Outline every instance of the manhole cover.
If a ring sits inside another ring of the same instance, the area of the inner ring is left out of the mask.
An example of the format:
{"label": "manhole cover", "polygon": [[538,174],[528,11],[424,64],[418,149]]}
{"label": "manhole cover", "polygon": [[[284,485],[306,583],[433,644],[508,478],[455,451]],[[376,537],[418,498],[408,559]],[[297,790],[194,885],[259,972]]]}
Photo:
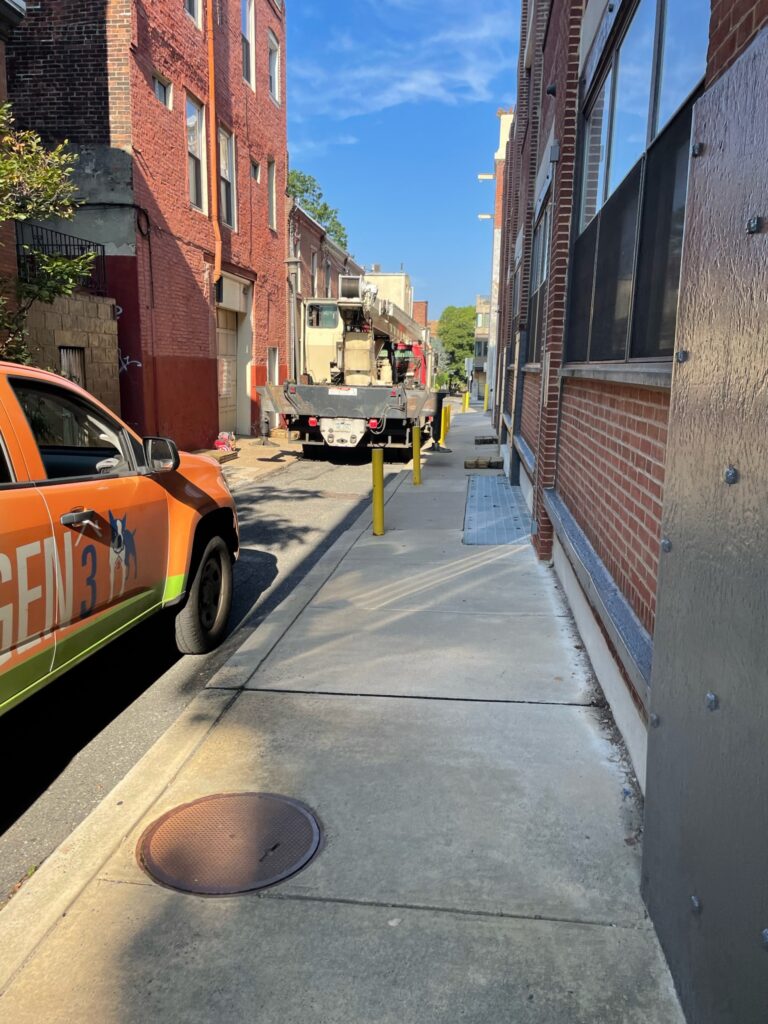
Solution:
{"label": "manhole cover", "polygon": [[260,793],[210,795],[176,808],[162,816],[145,831],[138,844],[137,855],[140,866],[159,884],[184,892],[205,895],[230,895],[255,891],[285,880],[306,866],[318,850],[321,835],[319,825],[311,811],[299,802],[286,797]]}

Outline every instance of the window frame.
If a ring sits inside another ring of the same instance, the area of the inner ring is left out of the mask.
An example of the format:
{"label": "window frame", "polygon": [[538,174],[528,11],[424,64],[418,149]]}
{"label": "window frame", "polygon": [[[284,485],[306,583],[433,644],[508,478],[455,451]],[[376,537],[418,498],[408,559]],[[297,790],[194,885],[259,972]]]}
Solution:
{"label": "window frame", "polygon": [[[155,70],[152,75],[152,83],[154,96],[166,109],[173,110],[173,83],[167,78],[159,72]],[[158,86],[162,87],[165,93],[165,99],[158,95]]]}
{"label": "window frame", "polygon": [[[655,13],[645,145],[638,158],[622,178],[611,187],[619,81],[621,66],[621,51],[643,0],[633,0],[619,16],[583,92],[580,104],[576,194],[578,201],[574,207],[567,307],[565,365],[621,366],[642,363],[669,363],[673,354],[659,351],[641,356],[633,355],[637,279],[640,271],[640,251],[646,224],[646,168],[650,154],[681,117],[687,117],[704,83],[705,61],[700,78],[673,113],[661,122],[660,106],[662,77],[666,41],[665,36],[670,0],[653,0]],[[637,221],[627,331],[623,357],[613,359],[591,358],[595,293],[600,286],[597,269],[600,256],[601,218],[606,205],[639,168]],[[575,247],[583,235],[597,219],[596,234],[592,255],[592,294],[586,340],[586,358],[571,359],[569,353],[576,274]],[[585,219],[588,126],[590,118],[606,82],[610,79],[610,87],[606,100],[607,131],[602,193],[591,217]],[[655,347],[660,350],[660,336]]]}
{"label": "window frame", "polygon": [[[208,210],[208,200],[206,146],[207,134],[207,113],[205,105],[189,92],[185,93],[185,146],[187,157],[187,189],[189,202],[192,209],[207,216]],[[189,112],[191,104],[197,112],[197,130],[200,143],[200,155],[194,154],[189,148]],[[200,196],[201,204],[199,205],[193,200],[192,179],[190,172],[190,159],[198,160],[200,167]]]}
{"label": "window frame", "polygon": [[[236,233],[238,224],[237,195],[237,180],[236,163],[237,151],[235,135],[220,123],[218,130],[219,158],[219,179],[220,213],[221,223]],[[231,170],[231,180],[224,176],[224,163],[221,157],[221,148],[223,139],[226,143],[228,160]],[[231,221],[226,219],[225,212],[227,204],[225,200],[227,187],[229,191],[228,200],[231,207]]]}
{"label": "window frame", "polygon": [[[243,79],[252,90],[256,91],[256,21],[254,0],[241,0],[241,28],[242,62]],[[244,21],[249,31],[248,36],[242,30]],[[246,47],[248,48],[247,61],[246,60]],[[249,73],[246,75],[246,68]]]}
{"label": "window frame", "polygon": [[[202,5],[201,0],[183,0],[183,8],[186,14],[198,29],[202,29]],[[191,5],[194,9],[194,11],[189,10]]]}
{"label": "window frame", "polygon": [[276,161],[273,159],[269,159],[267,164],[268,192],[267,200],[268,204],[268,225],[270,230],[278,234],[277,219],[277,194]]}
{"label": "window frame", "polygon": [[11,391],[44,471],[45,464],[40,446],[18,393],[17,386],[55,396],[62,395],[70,401],[93,411],[97,418],[105,421],[115,433],[121,443],[122,453],[128,468],[120,472],[84,474],[74,476],[46,477],[36,480],[30,471],[28,480],[19,485],[14,483],[0,485],[4,487],[25,486],[47,487],[96,480],[101,481],[146,475],[146,463],[139,458],[138,450],[142,446],[131,434],[125,425],[111,414],[87,398],[65,387],[46,381],[39,381],[20,374],[8,376]]}
{"label": "window frame", "polygon": [[270,97],[277,105],[281,105],[282,50],[280,41],[273,31],[269,28],[267,37],[268,41],[268,89]]}

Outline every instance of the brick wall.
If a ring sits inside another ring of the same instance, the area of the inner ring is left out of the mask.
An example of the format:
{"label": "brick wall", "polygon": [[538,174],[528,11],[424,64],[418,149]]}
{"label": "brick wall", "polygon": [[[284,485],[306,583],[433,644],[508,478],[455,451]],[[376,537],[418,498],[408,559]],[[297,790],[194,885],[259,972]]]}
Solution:
{"label": "brick wall", "polygon": [[428,324],[428,301],[414,301],[413,306],[413,319],[421,326],[426,328]]}
{"label": "brick wall", "polygon": [[542,353],[542,372],[546,376],[536,452],[536,475],[533,513],[539,528],[533,541],[541,558],[551,558],[554,530],[544,507],[543,492],[554,486],[556,476],[560,394],[558,385],[564,350],[565,314],[572,225],[579,94],[579,51],[583,4],[580,0],[555,0],[550,10],[550,22],[544,49],[544,81],[555,83],[556,97],[546,97],[554,125],[554,136],[560,146],[560,156],[555,168],[551,192],[552,220],[544,338]]}
{"label": "brick wall", "polygon": [[557,489],[646,629],[653,634],[655,612],[669,401],[669,392],[601,382],[568,379],[563,385]]}
{"label": "brick wall", "polygon": [[727,69],[747,47],[759,30],[768,24],[768,0],[713,0],[708,58],[707,81],[708,86]]}
{"label": "brick wall", "polygon": [[20,127],[35,128],[46,142],[61,141],[62,125],[66,125],[66,137],[74,144],[105,144],[109,142],[109,89],[107,75],[107,0],[38,0],[33,5],[28,3],[26,17],[14,32],[8,44],[8,87],[13,100],[15,116]]}
{"label": "brick wall", "polygon": [[[208,446],[217,430],[216,355],[212,267],[215,237],[209,216],[191,207],[188,195],[185,108],[187,92],[206,106],[206,130],[210,134],[208,66],[206,36],[173,0],[155,0],[137,7],[136,46],[131,69],[132,127],[134,148],[138,151],[134,182],[136,202],[148,211],[151,222],[151,255],[155,288],[151,284],[149,244],[141,245],[139,280],[143,337],[151,340],[158,379],[154,390],[159,412],[158,429],[179,425],[174,433],[189,445]],[[257,0],[256,7],[255,90],[243,80],[239,2],[222,3],[215,29],[217,119],[235,137],[237,212],[235,230],[222,226],[223,269],[253,283],[253,386],[264,384],[268,348],[277,347],[284,380],[289,362],[287,320],[287,212],[285,191],[287,176],[285,104],[277,105],[268,94],[268,30],[274,32],[284,48],[284,23],[269,0]],[[151,78],[156,70],[173,84],[173,109],[167,110],[154,95]],[[268,193],[268,162],[276,163],[276,231],[269,228]],[[165,382],[180,373],[188,391],[184,408],[179,408]],[[251,427],[258,431],[261,420],[259,402],[254,395]],[[281,97],[285,97],[285,55],[283,51]],[[252,163],[261,165],[260,181],[252,177]],[[209,204],[211,188],[220,184],[209,180]]]}
{"label": "brick wall", "polygon": [[531,448],[535,453],[538,446],[541,393],[541,374],[528,371],[524,374],[521,421],[521,434]]}
{"label": "brick wall", "polygon": [[84,351],[85,381],[77,381],[116,413],[120,415],[120,398],[117,323],[115,316],[115,304],[113,300],[82,293],[68,298],[60,298],[50,305],[39,303],[32,307],[28,319],[29,345],[35,365],[61,371],[60,348],[65,347],[80,348]]}

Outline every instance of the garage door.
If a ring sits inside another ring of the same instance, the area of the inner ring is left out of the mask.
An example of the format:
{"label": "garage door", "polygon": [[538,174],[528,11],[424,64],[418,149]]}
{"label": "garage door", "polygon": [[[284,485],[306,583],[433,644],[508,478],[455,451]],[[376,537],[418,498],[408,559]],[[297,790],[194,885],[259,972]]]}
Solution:
{"label": "garage door", "polygon": [[237,409],[237,340],[238,314],[234,311],[218,308],[217,313],[218,390],[219,418],[219,431],[235,432]]}

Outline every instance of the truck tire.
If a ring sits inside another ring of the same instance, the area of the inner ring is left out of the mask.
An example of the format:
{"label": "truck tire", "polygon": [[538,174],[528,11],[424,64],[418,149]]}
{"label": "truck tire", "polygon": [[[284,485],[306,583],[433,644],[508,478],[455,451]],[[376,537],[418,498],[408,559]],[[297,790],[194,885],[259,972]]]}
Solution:
{"label": "truck tire", "polygon": [[218,535],[209,540],[196,567],[186,601],[175,618],[175,632],[176,644],[180,652],[186,654],[204,654],[214,649],[223,640],[232,603],[233,575],[230,553],[225,541]]}

